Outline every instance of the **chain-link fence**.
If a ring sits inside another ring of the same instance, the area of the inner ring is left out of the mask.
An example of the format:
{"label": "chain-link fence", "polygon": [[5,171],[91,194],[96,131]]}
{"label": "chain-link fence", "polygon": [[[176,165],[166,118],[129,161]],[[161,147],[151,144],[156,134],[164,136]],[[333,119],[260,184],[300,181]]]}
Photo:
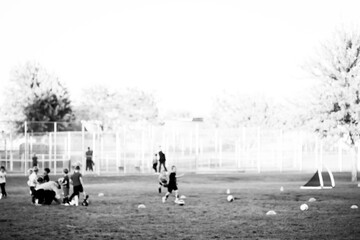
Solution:
{"label": "chain-link fence", "polygon": [[21,173],[26,174],[28,169],[33,166],[33,159],[36,154],[39,169],[49,167],[53,174],[60,174],[64,168],[70,168],[76,164],[81,164],[83,173],[85,169],[85,152],[89,146],[93,151],[94,173],[102,174],[152,173],[152,156],[161,149],[166,154],[167,166],[176,165],[179,171],[208,172],[233,171],[279,171],[313,171],[319,167],[326,166],[333,171],[350,171],[352,159],[351,151],[339,143],[334,144],[317,138],[315,134],[301,131],[284,131],[276,129],[244,128],[220,129],[203,122],[181,121],[170,121],[163,125],[156,125],[136,124],[119,127],[116,132],[103,132],[99,125],[80,124],[81,131],[63,131],[62,123],[52,123],[51,131],[41,133],[28,130],[37,128],[36,124],[44,123],[32,122],[24,123],[25,132],[17,134],[7,130],[6,124],[2,123],[0,141],[0,164],[6,167],[8,172]]}

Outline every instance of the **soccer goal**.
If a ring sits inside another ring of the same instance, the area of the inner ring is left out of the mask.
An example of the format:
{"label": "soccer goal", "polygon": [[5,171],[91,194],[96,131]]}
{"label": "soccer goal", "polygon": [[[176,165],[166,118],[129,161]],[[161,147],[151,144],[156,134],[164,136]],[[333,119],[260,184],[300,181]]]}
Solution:
{"label": "soccer goal", "polygon": [[326,167],[326,171],[321,171],[319,168],[317,171],[308,182],[304,185],[299,188],[303,189],[331,189],[335,187],[335,181],[332,172],[327,168]]}

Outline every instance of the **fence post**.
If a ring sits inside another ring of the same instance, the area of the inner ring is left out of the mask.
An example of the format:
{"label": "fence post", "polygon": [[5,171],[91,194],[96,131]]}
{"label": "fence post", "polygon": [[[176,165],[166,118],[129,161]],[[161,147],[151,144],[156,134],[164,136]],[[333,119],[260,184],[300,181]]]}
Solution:
{"label": "fence post", "polygon": [[123,146],[124,162],[124,175],[127,171],[126,162],[126,130],[124,125],[123,127]]}
{"label": "fence post", "polygon": [[26,177],[27,174],[27,147],[28,149],[27,143],[28,145],[27,138],[27,132],[28,130],[27,125],[27,121],[25,121],[24,124],[24,135],[25,139],[24,143],[25,141],[24,152],[24,173]]}
{"label": "fence post", "polygon": [[143,173],[144,173],[145,167],[145,148],[144,150],[145,146],[145,131],[144,133],[145,129],[143,128],[142,127],[141,138],[141,167],[140,172]]}
{"label": "fence post", "polygon": [[319,152],[318,154],[319,149],[318,142],[318,138],[319,137],[315,136],[315,168],[318,169],[319,169],[319,162],[318,164],[319,158],[318,156]]}
{"label": "fence post", "polygon": [[83,175],[85,172],[86,164],[86,160],[83,156],[83,152],[85,151],[85,128],[84,123],[85,122],[81,121],[82,130],[81,135],[82,139],[81,144],[81,160],[82,166],[83,166],[81,170]]}
{"label": "fence post", "polygon": [[260,127],[258,127],[257,130],[257,169],[259,174],[261,171],[261,161],[260,163],[261,159],[260,161],[261,155],[260,157],[261,146],[260,131]]}
{"label": "fence post", "polygon": [[118,130],[116,130],[115,137],[116,140],[115,143],[116,148],[115,146],[116,153],[115,151],[116,155],[116,171],[119,172],[120,168],[119,170],[120,166],[119,159],[120,150],[119,145],[119,135]]}
{"label": "fence post", "polygon": [[339,171],[342,172],[342,143],[340,140],[338,143],[338,157]]}
{"label": "fence post", "polygon": [[10,131],[10,171],[13,171],[13,143],[12,134]]}
{"label": "fence post", "polygon": [[57,122],[54,122],[54,173],[56,176],[57,168]]}
{"label": "fence post", "polygon": [[67,157],[69,161],[71,157],[71,134],[72,133],[68,132],[68,142],[67,140],[68,145],[67,150],[68,148]]}
{"label": "fence post", "polygon": [[298,149],[299,153],[298,157],[299,161],[299,169],[301,173],[303,166],[303,143],[304,133],[302,130],[300,133],[300,137]]}
{"label": "fence post", "polygon": [[198,166],[199,150],[199,127],[198,123],[196,123],[195,128],[195,153],[196,157],[195,162],[195,167],[197,171]]}

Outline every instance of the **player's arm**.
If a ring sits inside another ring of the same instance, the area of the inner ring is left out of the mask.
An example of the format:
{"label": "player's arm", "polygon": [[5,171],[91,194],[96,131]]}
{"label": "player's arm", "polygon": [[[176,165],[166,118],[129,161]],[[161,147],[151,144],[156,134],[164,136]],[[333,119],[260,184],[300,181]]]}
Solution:
{"label": "player's arm", "polygon": [[80,176],[79,178],[81,185],[84,185],[82,177]]}

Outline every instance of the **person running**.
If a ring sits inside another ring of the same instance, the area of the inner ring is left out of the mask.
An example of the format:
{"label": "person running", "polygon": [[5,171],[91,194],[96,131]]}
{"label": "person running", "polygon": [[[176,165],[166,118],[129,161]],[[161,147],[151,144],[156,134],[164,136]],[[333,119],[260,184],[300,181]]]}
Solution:
{"label": "person running", "polygon": [[172,192],[173,190],[175,193],[175,203],[178,203],[179,200],[177,182],[177,178],[179,178],[183,176],[183,175],[176,176],[176,167],[174,166],[172,166],[170,175],[169,176],[169,180],[167,188],[168,188],[168,191],[162,199],[162,202],[165,203],[169,196]]}
{"label": "person running", "polygon": [[[71,175],[70,179],[73,185],[73,192],[69,199],[70,205],[73,205],[78,206],[79,202],[79,197],[80,193],[83,193],[85,199],[87,198],[86,194],[83,188],[83,182],[82,175],[80,172],[80,166],[76,166],[73,175]],[[74,202],[72,202],[72,200],[74,197]]]}
{"label": "person running", "polygon": [[85,154],[86,156],[86,171],[90,170],[93,171],[93,167],[94,163],[92,159],[93,155],[93,151],[89,148],[91,147],[88,147],[88,152],[87,150]]}
{"label": "person running", "polygon": [[0,169],[0,182],[1,192],[0,199],[8,197],[7,196],[7,194],[5,189],[6,181],[6,171],[4,166],[1,166]]}

